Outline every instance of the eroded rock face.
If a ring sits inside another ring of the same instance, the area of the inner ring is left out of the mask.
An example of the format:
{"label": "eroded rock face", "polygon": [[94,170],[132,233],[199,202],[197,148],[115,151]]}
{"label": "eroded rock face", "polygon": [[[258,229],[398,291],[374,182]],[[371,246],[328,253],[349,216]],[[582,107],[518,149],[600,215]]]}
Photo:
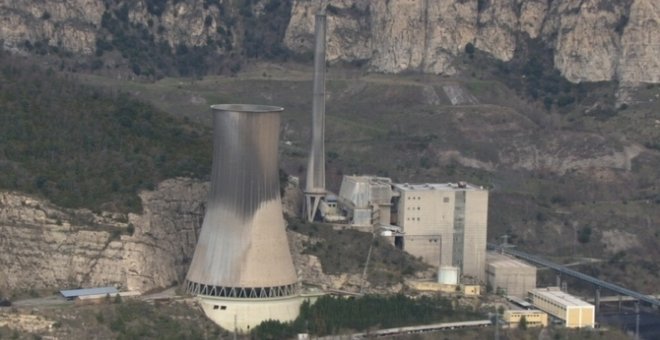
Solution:
{"label": "eroded rock face", "polygon": [[[660,3],[655,0],[573,0],[557,1],[535,0],[485,0],[481,1],[451,0],[403,0],[381,1],[357,0],[333,0],[328,2],[327,58],[331,62],[367,62],[373,71],[391,73],[411,71],[450,75],[457,73],[455,58],[464,52],[465,46],[469,43],[503,61],[511,60],[517,47],[525,37],[542,39],[554,52],[554,61],[560,72],[572,82],[618,80],[625,83],[660,82],[660,60],[656,57],[660,52]],[[133,25],[143,27],[157,43],[164,42],[173,49],[180,45],[191,46],[204,46],[227,40],[228,47],[214,48],[217,54],[227,53],[225,48],[241,49],[240,30],[228,28],[241,20],[239,11],[222,1],[223,8],[200,1],[168,1],[155,10],[144,0],[116,3],[99,0],[6,0],[0,7],[0,37],[5,49],[24,51],[27,43],[53,46],[80,54],[95,53],[97,39],[113,39],[104,32],[102,17],[126,8],[126,21]],[[321,6],[322,0],[294,0],[290,18],[283,44],[297,53],[310,53],[313,48],[314,15]],[[251,7],[251,15],[259,16],[268,2],[260,0]]]}
{"label": "eroded rock face", "polygon": [[155,191],[140,193],[143,205],[143,215],[129,214],[128,218],[119,214],[95,214],[86,210],[67,210],[59,208],[46,201],[38,200],[22,194],[5,192],[0,194],[0,280],[0,287],[11,290],[37,288],[65,288],[113,285],[129,290],[145,291],[156,288],[169,286],[183,279],[194,250],[197,232],[201,226],[208,184],[189,179],[174,179],[162,182]]}
{"label": "eroded rock face", "polygon": [[60,46],[73,52],[84,54],[92,54],[95,50],[96,36],[105,8],[102,0],[35,1],[7,0],[0,7],[0,37],[3,41],[5,48],[15,48],[26,41],[32,44],[41,43],[53,46]]}
{"label": "eroded rock face", "polygon": [[[381,1],[344,0],[330,3],[328,14],[329,61],[347,61],[366,60],[374,71],[392,73],[412,70],[440,74],[455,74],[456,70],[453,62],[469,43],[503,61],[511,60],[517,46],[525,37],[541,39],[553,49],[555,65],[563,75],[572,82],[617,80],[627,83],[660,81],[660,61],[656,57],[660,51],[660,4],[653,0],[633,0],[619,1],[607,0],[567,1],[521,0],[485,1],[437,0]],[[313,15],[319,8],[321,0],[307,1],[294,1],[291,19],[284,42],[289,48],[298,52],[311,52],[313,37]]]}
{"label": "eroded rock face", "polygon": [[132,25],[140,25],[154,32],[155,42],[165,42],[173,48],[179,45],[194,46],[206,45],[209,38],[218,36],[218,28],[221,24],[221,15],[217,6],[206,6],[201,1],[178,1],[164,5],[162,9],[149,11],[146,1],[117,2],[106,7],[106,0],[62,0],[54,1],[32,0],[9,0],[0,5],[0,37],[6,49],[23,50],[27,41],[32,45],[39,44],[56,47],[79,54],[93,54],[96,50],[97,39],[106,37],[102,34],[103,16],[113,12],[119,12],[125,9],[127,14],[126,20]]}

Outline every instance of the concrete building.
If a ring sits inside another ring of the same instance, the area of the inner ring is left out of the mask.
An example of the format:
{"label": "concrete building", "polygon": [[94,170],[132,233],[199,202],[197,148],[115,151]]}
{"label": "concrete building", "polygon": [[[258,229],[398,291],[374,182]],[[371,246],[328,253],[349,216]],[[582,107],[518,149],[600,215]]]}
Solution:
{"label": "concrete building", "polygon": [[523,317],[525,318],[527,327],[547,327],[548,323],[548,314],[540,310],[506,310],[503,316],[503,320],[508,328],[518,328]]}
{"label": "concrete building", "polygon": [[280,113],[283,109],[278,107],[236,104],[212,106],[214,133],[214,149],[211,182],[204,219],[193,258],[185,282],[186,291],[195,295],[206,315],[217,324],[228,330],[246,331],[265,320],[291,321],[297,317],[302,300],[299,294],[299,286],[286,235],[279,188],[278,161],[278,144],[280,128]]}
{"label": "concrete building", "polygon": [[343,176],[338,198],[340,208],[346,216],[350,224],[356,227],[362,227],[370,229],[375,225],[381,225],[386,226],[390,224],[391,218],[390,216],[392,195],[393,195],[391,179],[383,177],[369,176]]}
{"label": "concrete building", "polygon": [[393,184],[394,193],[391,220],[402,229],[403,235],[400,240],[395,240],[395,244],[415,256],[419,256],[426,262],[434,266],[452,266],[460,268],[462,275],[470,276],[483,282],[485,278],[485,261],[488,205],[488,190],[462,182],[457,184]]}
{"label": "concrete building", "polygon": [[565,322],[565,326],[569,328],[595,327],[595,310],[594,305],[588,303],[576,297],[562,291],[557,287],[548,287],[546,288],[539,288],[529,291],[529,299],[534,306]]}
{"label": "concrete building", "polygon": [[508,256],[492,252],[487,252],[487,258],[486,277],[488,283],[494,292],[525,299],[529,290],[536,288],[536,280],[537,268],[521,261]]}

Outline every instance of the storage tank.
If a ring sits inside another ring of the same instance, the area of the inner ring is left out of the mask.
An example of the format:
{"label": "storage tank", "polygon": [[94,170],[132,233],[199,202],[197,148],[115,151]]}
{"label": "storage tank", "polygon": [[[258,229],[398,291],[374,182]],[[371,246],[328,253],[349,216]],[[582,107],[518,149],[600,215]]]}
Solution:
{"label": "storage tank", "polygon": [[457,285],[459,282],[459,268],[451,266],[440,266],[438,273],[438,282],[442,284],[453,285]]}

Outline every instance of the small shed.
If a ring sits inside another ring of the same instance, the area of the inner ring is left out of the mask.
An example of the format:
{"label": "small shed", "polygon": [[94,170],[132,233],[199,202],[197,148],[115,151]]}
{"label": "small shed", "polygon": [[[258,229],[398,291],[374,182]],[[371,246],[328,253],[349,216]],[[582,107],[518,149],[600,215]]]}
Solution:
{"label": "small shed", "polygon": [[60,290],[61,295],[68,300],[73,300],[80,297],[93,295],[100,296],[110,295],[113,296],[119,293],[115,287],[99,287],[95,288],[89,288],[66,290]]}

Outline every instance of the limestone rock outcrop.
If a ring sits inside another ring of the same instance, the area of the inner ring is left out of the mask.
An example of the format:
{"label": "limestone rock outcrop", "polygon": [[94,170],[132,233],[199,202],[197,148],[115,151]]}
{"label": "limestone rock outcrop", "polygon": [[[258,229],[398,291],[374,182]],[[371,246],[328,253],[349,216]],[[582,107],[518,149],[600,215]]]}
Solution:
{"label": "limestone rock outcrop", "polygon": [[144,213],[127,215],[103,213],[99,214],[86,210],[70,210],[59,208],[46,201],[40,200],[18,193],[0,192],[0,282],[0,288],[11,290],[25,290],[33,288],[68,288],[113,285],[129,290],[145,291],[156,288],[169,286],[183,279],[196,244],[196,236],[202,222],[207,184],[189,179],[173,179],[162,182],[154,191],[140,193]]}
{"label": "limestone rock outcrop", "polygon": [[[344,0],[328,2],[328,56],[330,61],[367,62],[373,71],[392,73],[412,71],[451,75],[458,72],[453,60],[462,53],[468,43],[500,60],[507,61],[513,57],[516,49],[526,38],[540,39],[553,50],[555,65],[562,75],[572,82],[619,80],[624,83],[658,82],[660,78],[660,63],[656,57],[660,52],[660,4],[653,0],[637,0],[615,1],[611,0],[563,1],[530,0],[476,1],[440,0],[379,1]],[[300,52],[308,52],[312,49],[313,15],[320,8],[321,0],[303,1],[294,1],[291,18],[284,42],[290,49]]]}
{"label": "limestone rock outcrop", "polygon": [[[327,9],[328,17],[327,52],[329,61],[368,63],[370,70],[389,73],[412,71],[449,75],[457,73],[456,57],[463,53],[468,43],[500,60],[509,61],[525,38],[540,39],[553,50],[555,66],[571,82],[619,81],[623,83],[660,82],[660,23],[660,3],[655,0],[573,0],[557,1],[535,0],[484,0],[476,1],[454,0],[402,0],[380,1],[358,0],[329,0]],[[211,46],[219,55],[242,50],[242,19],[245,15],[271,20],[260,15],[270,3],[264,0],[256,1],[247,10],[234,8],[227,1],[205,2],[188,0],[112,2],[100,0],[8,0],[0,4],[0,38],[5,49],[24,51],[33,45],[47,46],[82,54],[94,54],[98,40],[110,39],[104,18],[114,16],[144,31],[144,36],[158,43],[165,43],[174,50],[178,46]],[[313,49],[314,15],[319,9],[323,0],[293,0],[287,29],[282,44],[296,53],[310,53]]]}

